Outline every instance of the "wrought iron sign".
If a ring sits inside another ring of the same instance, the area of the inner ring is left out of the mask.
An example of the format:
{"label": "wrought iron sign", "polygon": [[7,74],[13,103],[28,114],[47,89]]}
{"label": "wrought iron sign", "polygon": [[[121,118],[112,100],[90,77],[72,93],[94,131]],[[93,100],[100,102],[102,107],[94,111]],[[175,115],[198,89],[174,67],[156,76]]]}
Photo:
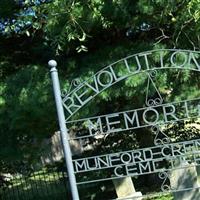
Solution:
{"label": "wrought iron sign", "polygon": [[[191,72],[195,75],[200,72],[200,52],[186,50],[164,49],[144,52],[129,56],[109,65],[95,74],[87,80],[83,81],[76,79],[72,82],[69,91],[63,91],[61,95],[65,114],[65,124],[68,128],[68,131],[74,133],[66,135],[68,142],[74,140],[82,144],[86,141],[95,138],[107,136],[111,134],[125,134],[128,130],[133,132],[137,129],[148,129],[154,137],[152,146],[147,147],[114,152],[102,155],[95,155],[71,160],[73,167],[72,171],[76,177],[76,184],[83,184],[107,180],[116,179],[129,176],[133,177],[148,174],[157,173],[159,178],[163,181],[161,185],[162,192],[178,191],[178,188],[174,188],[170,182],[173,170],[187,167],[181,167],[183,162],[192,163],[196,166],[200,164],[200,139],[194,138],[187,141],[177,141],[169,136],[165,130],[174,124],[190,120],[197,120],[200,116],[200,96],[197,91],[192,97],[188,96],[171,101],[170,97],[173,92],[174,88],[169,89],[168,94],[163,95],[156,80],[159,78],[159,72],[165,72],[169,71],[178,73],[183,70]],[[131,77],[139,75],[137,74],[142,74],[145,80],[144,95],[144,101],[143,106],[102,115],[89,117],[82,119],[71,119],[80,109],[94,99],[96,95],[116,84]],[[83,131],[74,131],[74,127],[82,127]],[[89,175],[93,172],[93,176]]]}

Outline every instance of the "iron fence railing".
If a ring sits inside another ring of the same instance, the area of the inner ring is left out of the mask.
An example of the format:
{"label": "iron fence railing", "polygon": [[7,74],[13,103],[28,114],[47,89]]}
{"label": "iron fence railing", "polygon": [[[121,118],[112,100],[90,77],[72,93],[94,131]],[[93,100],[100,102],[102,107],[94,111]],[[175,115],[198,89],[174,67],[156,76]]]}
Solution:
{"label": "iron fence railing", "polygon": [[65,172],[51,171],[46,171],[42,171],[34,172],[28,175],[16,174],[12,175],[12,177],[8,178],[4,175],[5,176],[2,175],[0,179],[0,199],[3,200],[29,200],[58,199],[60,200],[65,199],[70,199],[70,196],[67,183],[67,177]]}

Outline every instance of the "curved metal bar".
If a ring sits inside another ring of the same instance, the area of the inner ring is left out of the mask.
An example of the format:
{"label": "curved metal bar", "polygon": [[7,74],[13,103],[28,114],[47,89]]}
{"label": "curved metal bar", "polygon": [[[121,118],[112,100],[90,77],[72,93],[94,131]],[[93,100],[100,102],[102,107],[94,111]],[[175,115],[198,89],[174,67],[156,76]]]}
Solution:
{"label": "curved metal bar", "polygon": [[[103,71],[110,67],[110,66],[118,63],[124,60],[126,60],[130,58],[135,56],[144,54],[145,53],[149,53],[163,51],[177,51],[186,52],[199,53],[200,55],[200,51],[185,50],[181,49],[156,49],[158,50],[154,50],[146,51],[134,54],[131,55],[121,59],[105,67],[97,72],[92,76],[88,78],[88,79],[81,83],[74,89],[67,94],[64,98],[74,92],[78,89],[78,87],[84,83],[88,82],[88,80],[98,74],[98,73]],[[153,69],[157,69],[159,68],[155,68]],[[179,67],[178,69],[180,69]]]}
{"label": "curved metal bar", "polygon": [[[158,52],[180,52],[193,53],[200,54],[200,51],[196,51],[177,49],[160,49],[156,50],[152,50],[139,53],[135,54],[129,56],[119,60],[105,67],[96,73],[85,81],[81,83],[74,89],[65,96],[63,98],[63,103],[65,108],[65,104],[64,103],[66,100],[68,98],[76,92],[82,87],[86,85],[91,80],[99,75],[103,73],[108,69],[113,70],[112,67],[114,65],[123,61],[126,66],[128,65],[127,60],[131,58],[136,57],[136,61],[139,62],[137,56],[143,56],[151,53]],[[66,117],[66,122],[69,119],[79,110],[85,105],[89,102],[96,96],[108,88],[117,83],[128,78],[128,77],[136,75],[142,73],[146,72],[145,73],[156,70],[169,69],[189,70],[193,71],[200,72],[200,67],[195,69],[190,67],[185,68],[181,66],[177,67],[178,66],[168,67],[167,67],[163,65],[163,63],[160,64],[164,66],[158,67],[154,67],[150,69],[141,70],[141,68],[138,70],[133,71],[135,72],[130,72],[130,73],[118,79],[107,86],[104,87],[96,93],[86,102],[84,102],[84,104],[79,107],[76,108],[75,111],[71,112],[71,114]],[[186,64],[185,62],[184,65]]]}

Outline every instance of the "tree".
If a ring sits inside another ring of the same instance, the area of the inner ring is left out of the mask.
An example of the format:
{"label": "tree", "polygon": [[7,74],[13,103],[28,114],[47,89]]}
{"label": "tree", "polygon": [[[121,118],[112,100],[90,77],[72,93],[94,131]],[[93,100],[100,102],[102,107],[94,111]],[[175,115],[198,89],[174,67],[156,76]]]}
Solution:
{"label": "tree", "polygon": [[[93,74],[102,67],[128,55],[150,49],[167,47],[174,48],[199,49],[200,45],[199,36],[199,0],[182,0],[174,1],[154,0],[150,1],[146,0],[114,0],[110,1],[102,0],[81,0],[27,1],[10,1],[1,1],[0,11],[1,17],[0,27],[1,31],[0,41],[1,47],[0,66],[1,74],[0,91],[1,95],[0,102],[0,120],[1,130],[0,134],[1,142],[1,156],[13,158],[17,154],[19,157],[31,159],[35,153],[32,149],[37,150],[38,145],[34,146],[34,141],[39,140],[43,137],[47,137],[57,129],[55,121],[56,118],[48,73],[44,68],[48,60],[54,58],[58,59],[62,87],[69,88],[71,80],[79,76],[83,81]],[[136,80],[128,79],[123,86],[117,87],[113,90],[104,91],[94,103],[80,112],[79,116],[97,114],[107,110],[112,110],[120,107],[133,100],[133,97],[138,96],[138,102],[143,102],[141,85],[145,81],[138,76]],[[198,78],[190,80],[189,75],[185,74],[177,82],[183,91],[186,87],[188,81],[194,85],[198,83]],[[166,82],[171,84],[175,76],[163,75],[158,81],[163,89]],[[112,104],[112,99],[115,99],[116,104]],[[96,106],[101,105],[101,110]]]}

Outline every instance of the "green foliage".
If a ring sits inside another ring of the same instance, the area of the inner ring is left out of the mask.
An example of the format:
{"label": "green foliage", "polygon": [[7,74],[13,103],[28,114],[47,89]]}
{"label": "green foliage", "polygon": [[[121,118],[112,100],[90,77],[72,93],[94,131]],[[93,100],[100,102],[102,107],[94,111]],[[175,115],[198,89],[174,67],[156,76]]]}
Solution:
{"label": "green foliage", "polygon": [[0,18],[4,18],[13,17],[18,8],[14,0],[1,0],[0,3]]}
{"label": "green foliage", "polygon": [[[87,79],[103,67],[119,59],[132,54],[158,48],[173,48],[200,49],[200,27],[199,0],[179,0],[175,1],[167,0],[114,0],[110,1],[104,0],[57,0],[38,6],[28,4],[34,12],[34,16],[18,16],[14,13],[23,14],[24,8],[17,7],[11,0],[3,0],[0,4],[0,13],[2,19],[8,18],[10,20],[14,19],[22,24],[28,22],[32,24],[21,31],[15,31],[16,26],[9,26],[12,31],[7,35],[1,35],[0,40],[0,128],[0,160],[25,160],[31,163],[36,162],[41,154],[40,149],[43,138],[49,137],[58,129],[51,83],[48,70],[44,68],[48,60],[53,58],[57,59],[62,88],[69,89],[71,81],[75,78],[81,78],[82,81]],[[89,104],[81,109],[74,118],[94,115],[124,110],[144,105],[146,86],[146,74],[141,74],[127,79],[109,89],[104,91]],[[199,79],[197,74],[188,71],[180,72],[170,70],[159,73],[156,83],[164,97],[169,101],[190,98],[199,96]],[[140,147],[135,137],[123,135],[124,139],[131,142],[122,144],[123,148]],[[120,137],[110,137],[109,139],[117,143]],[[110,141],[106,139],[103,145],[110,147]],[[160,56],[155,55],[152,61],[157,62]],[[181,128],[181,137],[185,132],[184,126]],[[119,74],[124,72],[119,70]],[[170,93],[173,89],[174,94]],[[177,135],[174,136],[179,139]]]}
{"label": "green foliage", "polygon": [[50,199],[59,199],[61,200],[67,198],[71,198],[68,196],[70,196],[69,192],[64,181],[66,181],[63,176],[62,172],[53,171],[49,171],[44,169],[43,170],[35,172],[27,176],[20,174],[16,175],[8,182],[9,186],[4,188],[0,187],[0,194],[3,199],[28,199],[32,200],[37,199],[41,200]]}
{"label": "green foliage", "polygon": [[[25,10],[18,7],[14,0],[10,0],[8,1],[1,1],[2,14],[3,18],[7,17],[11,19],[21,20],[21,24],[24,22],[30,22],[32,27],[16,33],[21,34],[26,34],[29,36],[34,36],[37,31],[42,31],[44,34],[44,38],[55,50],[57,54],[72,51],[82,52],[87,51],[98,42],[99,38],[103,36],[104,40],[120,37],[125,37],[126,34],[134,38],[139,35],[145,39],[150,38],[154,43],[166,42],[171,46],[179,47],[184,44],[181,42],[185,40],[185,47],[199,48],[199,40],[198,36],[199,32],[199,0],[183,0],[173,1],[169,0],[165,1],[161,0],[152,0],[154,1],[140,0],[135,1],[127,0],[114,0],[110,1],[102,0],[79,0],[75,1],[57,0],[47,3],[39,5],[30,4],[25,2],[24,6],[26,7],[31,6],[32,14],[22,15],[16,15]],[[193,34],[189,34],[192,29]],[[16,26],[13,25],[13,31]]]}
{"label": "green foliage", "polygon": [[148,200],[173,200],[173,197],[170,195],[162,195],[164,196],[159,195],[161,196],[150,198],[145,199]]}
{"label": "green foliage", "polygon": [[49,84],[50,81],[47,73],[41,67],[37,66],[29,66],[18,73],[7,78],[1,86],[1,101],[0,108],[1,106],[0,115],[2,120],[0,121],[1,129],[0,135],[1,139],[0,142],[1,146],[0,153],[1,156],[9,157],[17,159],[25,157],[32,160],[38,156],[34,151],[38,151],[38,146],[40,143],[41,138],[46,137],[51,134],[55,131],[55,125],[54,120],[55,116],[54,109],[54,105],[52,101],[53,97],[51,95],[51,88]]}
{"label": "green foliage", "polygon": [[[127,29],[131,29],[133,35],[147,31],[149,36],[153,37],[152,39],[156,42],[160,42],[166,40],[174,46],[179,47],[183,40],[187,41],[186,45],[191,46],[194,48],[198,48],[199,40],[197,36],[199,33],[199,20],[198,1],[165,1],[161,0],[151,1],[144,0],[132,1],[123,1],[119,0],[110,2],[101,0],[101,1],[96,0],[88,1],[67,1],[63,0],[61,1],[55,1],[52,3],[45,6],[44,10],[41,9],[41,13],[51,9],[51,13],[48,13],[48,20],[46,21],[45,30],[49,38],[49,39],[54,38],[53,45],[57,50],[57,53],[66,49],[69,49],[69,46],[80,45],[76,48],[78,52],[87,50],[86,48],[88,43],[93,43],[93,38],[98,37],[100,32],[105,31],[108,36],[109,37],[113,35],[117,36]],[[192,35],[188,33],[192,29],[197,33]],[[145,27],[145,24],[149,26],[149,28]]]}

